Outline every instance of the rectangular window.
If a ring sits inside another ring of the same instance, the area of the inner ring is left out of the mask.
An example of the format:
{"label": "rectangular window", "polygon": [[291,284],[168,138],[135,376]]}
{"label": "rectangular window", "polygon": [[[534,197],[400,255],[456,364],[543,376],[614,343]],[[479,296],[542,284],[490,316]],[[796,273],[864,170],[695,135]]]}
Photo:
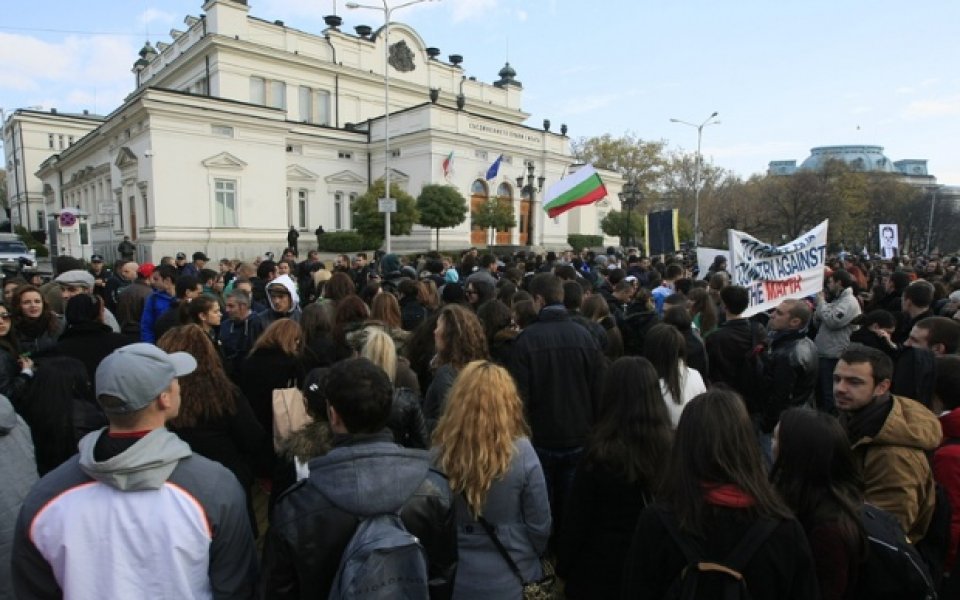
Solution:
{"label": "rectangular window", "polygon": [[322,125],[330,125],[331,121],[330,116],[330,94],[328,91],[319,90],[315,93],[317,101],[317,114],[316,123]]}
{"label": "rectangular window", "polygon": [[59,147],[60,150],[63,150],[65,146],[64,145],[64,135],[60,134],[58,139]]}
{"label": "rectangular window", "polygon": [[338,158],[341,159],[352,159],[352,152],[344,151],[338,151]]}
{"label": "rectangular window", "polygon": [[298,220],[297,227],[304,230],[307,226],[307,202],[308,192],[304,188],[298,191]]}
{"label": "rectangular window", "polygon": [[399,158],[401,155],[401,150],[399,149],[391,149],[391,157],[394,158]]}
{"label": "rectangular window", "polygon": [[70,135],[72,136],[68,136],[68,146],[72,146],[74,143],[74,136]]}
{"label": "rectangular window", "polygon": [[224,137],[233,138],[234,136],[234,128],[230,126],[224,125],[211,125],[211,134]]}
{"label": "rectangular window", "polygon": [[488,157],[488,152],[483,150],[475,150],[475,156],[476,158],[486,160]]}
{"label": "rectangular window", "polygon": [[299,86],[299,101],[300,121],[309,123],[313,122],[313,105],[312,92],[311,88],[303,86]]}
{"label": "rectangular window", "polygon": [[250,77],[250,103],[261,105],[266,105],[266,82],[263,78],[257,77]]}
{"label": "rectangular window", "polygon": [[288,144],[286,147],[286,151],[293,154],[302,155],[303,153],[303,146],[300,144]]}
{"label": "rectangular window", "polygon": [[55,148],[54,141],[54,134],[50,133],[52,134],[48,134],[48,143],[49,149],[53,149]]}
{"label": "rectangular window", "polygon": [[36,212],[37,226],[37,231],[42,230],[44,229],[43,220],[43,210],[37,210]]}
{"label": "rectangular window", "polygon": [[270,100],[270,106],[274,108],[286,108],[286,97],[285,99],[286,86],[284,82],[280,81],[271,81]]}
{"label": "rectangular window", "polygon": [[220,227],[237,227],[236,201],[236,181],[227,179],[215,179],[215,226]]}
{"label": "rectangular window", "polygon": [[334,229],[339,232],[342,229],[343,193],[338,191],[334,196]]}
{"label": "rectangular window", "polygon": [[202,95],[206,95],[209,93],[208,86],[208,80],[206,76],[201,76],[196,82],[193,87],[193,93]]}

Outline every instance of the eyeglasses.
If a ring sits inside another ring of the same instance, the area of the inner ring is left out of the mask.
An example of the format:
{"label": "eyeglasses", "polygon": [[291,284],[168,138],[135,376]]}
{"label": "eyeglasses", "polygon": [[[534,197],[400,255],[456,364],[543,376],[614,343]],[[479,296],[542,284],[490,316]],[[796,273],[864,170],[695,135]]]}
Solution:
{"label": "eyeglasses", "polygon": [[12,317],[10,313],[3,313],[1,314],[0,315],[0,321],[8,322],[12,320]]}

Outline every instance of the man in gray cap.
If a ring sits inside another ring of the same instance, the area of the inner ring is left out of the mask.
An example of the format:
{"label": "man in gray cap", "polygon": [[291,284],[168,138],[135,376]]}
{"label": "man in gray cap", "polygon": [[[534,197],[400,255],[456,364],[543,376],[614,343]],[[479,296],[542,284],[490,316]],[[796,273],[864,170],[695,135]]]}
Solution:
{"label": "man in gray cap", "polygon": [[[94,294],[95,284],[95,280],[93,275],[87,271],[79,269],[64,272],[57,276],[54,281],[60,285],[64,308],[70,298],[81,293]],[[120,333],[120,327],[118,322],[112,312],[104,306],[102,319],[104,324],[108,325],[114,333]]]}
{"label": "man in gray cap", "polygon": [[219,464],[192,453],[190,446],[165,428],[165,423],[178,415],[181,399],[178,378],[195,370],[196,360],[184,351],[169,354],[150,344],[137,343],[116,350],[101,363],[96,373],[96,397],[109,419],[109,427],[89,434],[79,442],[79,453],[39,481],[24,501],[14,538],[13,582],[18,598],[100,597],[105,598],[253,598],[256,573],[256,552],[243,490],[231,472]]}

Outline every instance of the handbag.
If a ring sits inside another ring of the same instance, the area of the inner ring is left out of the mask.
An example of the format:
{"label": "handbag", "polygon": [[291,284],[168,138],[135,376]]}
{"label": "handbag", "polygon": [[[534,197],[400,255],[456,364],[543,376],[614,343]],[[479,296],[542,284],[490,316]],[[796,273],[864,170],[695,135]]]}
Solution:
{"label": "handbag", "polygon": [[290,435],[313,421],[312,417],[307,413],[305,400],[300,389],[296,387],[294,380],[289,380],[288,387],[274,389],[272,393],[273,425],[273,443],[275,452],[280,452],[283,444]]}
{"label": "handbag", "polygon": [[541,559],[543,577],[536,581],[525,581],[517,565],[512,558],[497,536],[493,526],[481,516],[477,516],[478,520],[516,577],[520,580],[522,588],[522,596],[524,600],[562,600],[563,596],[560,590],[560,586],[551,563]]}

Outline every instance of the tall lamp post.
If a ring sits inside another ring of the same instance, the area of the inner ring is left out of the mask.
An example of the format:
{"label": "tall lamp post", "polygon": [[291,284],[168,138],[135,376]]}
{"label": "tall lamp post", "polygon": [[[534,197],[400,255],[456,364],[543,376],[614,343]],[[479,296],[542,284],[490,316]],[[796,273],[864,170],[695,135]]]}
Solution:
{"label": "tall lamp post", "polygon": [[628,181],[623,185],[622,190],[618,195],[621,202],[621,207],[626,209],[627,219],[627,232],[628,230],[627,244],[631,247],[636,246],[633,224],[632,223],[632,213],[633,209],[638,207],[644,196],[636,182]]}
{"label": "tall lamp post", "polygon": [[937,193],[941,186],[933,186],[926,188],[928,191],[932,192],[931,204],[930,209],[925,248],[925,255],[929,257],[931,248],[932,233],[937,195]]}
{"label": "tall lamp post", "polygon": [[526,181],[523,175],[516,178],[517,187],[521,189],[521,196],[526,193],[529,198],[529,202],[527,214],[527,245],[531,246],[535,245],[534,236],[535,202],[536,193],[542,191],[546,178],[542,175],[536,177],[534,173],[534,164],[532,160],[526,163],[527,170]]}
{"label": "tall lamp post", "polygon": [[387,4],[387,0],[382,0],[382,7],[374,5],[360,4],[356,2],[346,2],[347,9],[366,9],[382,11],[384,15],[383,35],[384,39],[384,113],[385,179],[385,209],[384,213],[385,221],[385,253],[391,253],[391,205],[390,139],[389,121],[390,117],[390,107],[389,94],[390,90],[389,59],[389,28],[393,11],[413,5],[425,2],[440,1],[438,0],[413,0],[391,7]]}
{"label": "tall lamp post", "polygon": [[694,247],[699,246],[700,229],[699,227],[700,187],[700,182],[702,158],[701,154],[702,134],[704,127],[715,124],[720,124],[720,120],[715,120],[719,113],[715,111],[699,125],[671,117],[670,122],[686,125],[697,129],[698,135],[697,149],[695,171],[695,204],[694,227]]}

